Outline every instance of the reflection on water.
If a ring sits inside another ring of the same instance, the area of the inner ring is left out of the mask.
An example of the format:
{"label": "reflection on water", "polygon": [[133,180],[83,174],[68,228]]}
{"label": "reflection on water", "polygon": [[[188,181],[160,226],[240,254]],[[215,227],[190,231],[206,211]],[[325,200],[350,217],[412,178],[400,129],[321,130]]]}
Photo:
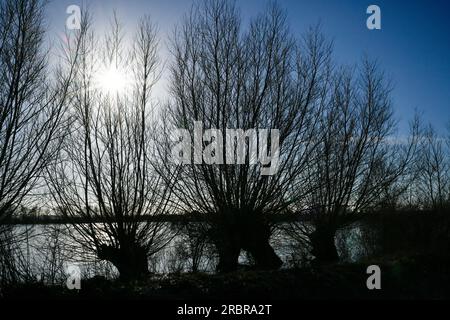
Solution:
{"label": "reflection on water", "polygon": [[[67,225],[19,225],[14,227],[13,232],[20,246],[21,262],[37,280],[52,284],[65,283],[69,266],[77,266],[81,271],[81,277],[85,279],[97,276],[102,276],[108,278],[114,278],[118,276],[117,270],[111,263],[97,259],[91,248],[85,247],[77,240],[73,229]],[[188,272],[193,270],[205,272],[213,272],[217,262],[217,258],[211,245],[205,245],[200,252],[196,252],[196,256],[192,258],[192,251],[189,247],[189,240],[185,234],[177,234],[164,249],[149,258],[149,268],[152,273],[163,274],[177,272]],[[354,262],[370,255],[373,247],[362,240],[368,238],[364,225],[357,224],[337,233],[335,241],[341,260]],[[272,237],[271,244],[284,263],[283,268],[297,267],[299,263],[307,263],[311,258],[307,248],[296,243],[280,228]],[[242,264],[251,264],[251,258],[243,251],[238,261]]]}

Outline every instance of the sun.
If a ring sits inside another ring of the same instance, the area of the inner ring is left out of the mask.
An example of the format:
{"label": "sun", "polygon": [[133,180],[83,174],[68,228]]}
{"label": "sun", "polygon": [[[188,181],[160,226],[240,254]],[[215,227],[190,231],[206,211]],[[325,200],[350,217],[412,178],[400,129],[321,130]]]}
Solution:
{"label": "sun", "polygon": [[124,92],[127,85],[127,79],[125,70],[123,70],[114,66],[111,66],[99,71],[97,79],[97,85],[102,92],[108,94],[119,94]]}

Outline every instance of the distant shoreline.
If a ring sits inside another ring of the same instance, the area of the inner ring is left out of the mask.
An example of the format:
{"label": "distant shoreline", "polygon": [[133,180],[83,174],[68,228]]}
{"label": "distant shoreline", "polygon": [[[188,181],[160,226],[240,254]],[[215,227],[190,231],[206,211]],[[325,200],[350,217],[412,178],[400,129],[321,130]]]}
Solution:
{"label": "distant shoreline", "polygon": [[[89,218],[82,217],[72,218],[57,216],[21,216],[19,217],[13,217],[1,222],[0,225],[47,225],[72,224],[105,223],[118,222],[118,220],[113,220],[102,218]],[[160,215],[131,217],[123,219],[124,222],[130,221],[153,222],[180,223],[206,222],[205,218],[199,215],[195,215],[165,214]],[[268,216],[268,221],[276,223],[298,221],[305,221],[309,219],[306,215],[294,214],[279,214]]]}

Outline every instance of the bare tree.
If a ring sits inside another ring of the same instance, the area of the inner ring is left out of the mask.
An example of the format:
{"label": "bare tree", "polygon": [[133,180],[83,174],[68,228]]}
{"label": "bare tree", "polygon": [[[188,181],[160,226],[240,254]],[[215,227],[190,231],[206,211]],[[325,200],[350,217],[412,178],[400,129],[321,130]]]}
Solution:
{"label": "bare tree", "polygon": [[42,187],[42,177],[46,167],[55,159],[62,133],[61,127],[66,103],[70,98],[68,87],[73,75],[73,66],[78,54],[77,42],[84,36],[82,31],[74,33],[74,45],[71,56],[61,56],[67,61],[66,68],[60,68],[55,64],[53,71],[49,65],[48,60],[52,53],[44,47],[45,41],[45,26],[44,19],[45,1],[37,0],[7,0],[0,3],[0,244],[2,272],[2,281],[21,279],[20,260],[17,243],[22,239],[13,232],[11,225],[4,225],[5,220],[18,211],[20,207],[26,205],[25,201],[31,199],[31,191]]}
{"label": "bare tree", "polygon": [[[78,49],[74,48],[70,63],[69,68],[63,71],[59,70],[53,79],[49,74],[48,60],[49,52],[43,47],[45,31],[43,21],[44,2],[39,0],[29,0],[11,1],[1,2],[0,11],[0,147],[0,221],[11,214],[20,204],[26,195],[35,187],[45,168],[54,157],[58,146],[54,141],[59,139],[59,128],[64,112],[64,105],[68,98],[68,85],[72,75],[73,62],[76,57]],[[83,33],[78,33],[77,38],[81,37]]]}
{"label": "bare tree", "polygon": [[[278,268],[282,263],[269,243],[272,228],[269,217],[287,209],[297,195],[294,191],[297,178],[306,167],[315,145],[314,137],[329,72],[329,58],[331,47],[316,29],[312,30],[299,42],[292,36],[287,25],[285,13],[275,5],[269,6],[265,12],[252,20],[247,31],[242,27],[240,15],[232,1],[202,1],[195,4],[175,33],[172,46],[173,62],[171,69],[171,98],[168,110],[171,120],[171,128],[182,128],[194,133],[194,121],[202,121],[202,130],[212,128],[225,135],[218,148],[211,152],[223,164],[208,163],[200,158],[201,164],[183,165],[179,182],[173,187],[184,211],[199,213],[210,225],[210,236],[219,254],[218,271],[230,271],[236,269],[239,255],[242,249],[250,253],[259,268]],[[236,156],[240,139],[249,150],[253,140],[259,147],[265,141],[250,134],[257,129],[279,129],[279,149],[271,148],[276,145],[273,137],[268,138],[268,154],[273,157],[270,163],[252,165],[250,152],[246,153],[245,160],[240,163]],[[272,175],[263,175],[268,166],[273,166],[275,153],[280,155],[277,172]],[[214,137],[203,137],[200,147],[213,146]],[[236,137],[226,135],[227,129],[241,129],[242,136]],[[194,149],[188,161],[193,164],[198,156]],[[225,149],[232,144],[232,153]]]}
{"label": "bare tree", "polygon": [[423,132],[420,142],[420,147],[417,153],[417,158],[416,165],[417,175],[414,186],[416,191],[416,201],[422,208],[427,209],[441,210],[449,204],[450,176],[450,165],[447,151],[445,138],[439,137],[433,127],[430,125]]}
{"label": "bare tree", "polygon": [[[382,204],[386,206],[386,195],[393,191],[393,186],[403,174],[412,160],[417,140],[417,124],[413,125],[412,137],[406,141],[401,141],[394,136],[395,123],[390,98],[390,87],[383,74],[378,69],[376,64],[365,60],[357,75],[345,68],[335,70],[331,87],[320,123],[320,142],[311,159],[305,180],[311,187],[307,196],[301,199],[301,207],[306,208],[314,229],[301,227],[300,231],[307,233],[316,260],[322,262],[334,261],[338,259],[334,238],[337,230],[354,221],[360,213],[376,209]],[[402,192],[401,188],[395,192]]]}
{"label": "bare tree", "polygon": [[[154,171],[152,165],[154,161],[153,124],[154,104],[151,100],[151,92],[159,74],[158,65],[156,28],[148,18],[142,18],[130,49],[126,50],[120,25],[115,15],[110,30],[103,43],[89,30],[81,46],[81,53],[72,87],[75,97],[70,106],[71,130],[63,144],[59,161],[49,172],[48,179],[55,202],[59,205],[61,213],[70,220],[75,231],[74,238],[100,258],[111,262],[117,267],[121,278],[126,280],[142,276],[148,272],[148,258],[163,248],[171,238],[166,223],[155,219],[156,215],[166,213],[170,188]],[[121,80],[130,75],[129,83],[124,83],[124,90],[105,91],[103,82],[110,79],[97,80],[97,75],[111,69],[121,73]],[[83,27],[90,30],[90,20],[86,15]],[[85,223],[77,223],[76,218],[80,219]]]}

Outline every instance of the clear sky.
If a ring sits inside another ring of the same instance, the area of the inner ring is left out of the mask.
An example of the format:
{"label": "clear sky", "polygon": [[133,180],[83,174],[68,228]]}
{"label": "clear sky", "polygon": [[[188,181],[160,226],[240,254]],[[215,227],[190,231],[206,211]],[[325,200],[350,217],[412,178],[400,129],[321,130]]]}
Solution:
{"label": "clear sky", "polygon": [[[334,41],[335,57],[338,61],[349,65],[359,62],[364,54],[379,61],[381,66],[394,83],[393,99],[396,116],[399,121],[401,132],[405,132],[415,109],[423,112],[425,121],[430,122],[442,133],[450,118],[450,0],[410,0],[406,1],[398,0],[278,0],[277,2],[287,11],[292,30],[300,35],[309,26],[321,22],[324,33]],[[106,25],[114,9],[123,23],[131,29],[142,15],[149,14],[159,26],[162,46],[166,45],[165,40],[183,15],[190,7],[193,1],[187,0],[93,0],[89,1],[65,0],[52,0],[48,6],[48,22],[51,35],[57,35],[63,32],[67,16],[66,9],[70,4],[80,5],[87,4],[93,12],[96,23]],[[268,2],[264,0],[236,0],[244,18],[253,16],[263,9]],[[365,11],[370,4],[378,5],[381,10],[382,30],[367,30],[366,23],[368,16]]]}

